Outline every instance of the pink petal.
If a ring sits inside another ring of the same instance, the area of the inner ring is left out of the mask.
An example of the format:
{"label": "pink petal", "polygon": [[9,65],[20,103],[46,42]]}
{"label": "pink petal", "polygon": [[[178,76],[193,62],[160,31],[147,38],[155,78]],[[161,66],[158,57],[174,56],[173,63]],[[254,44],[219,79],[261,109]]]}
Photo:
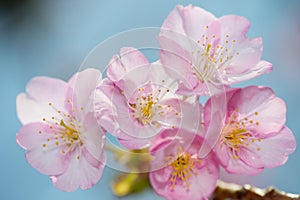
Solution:
{"label": "pink petal", "polygon": [[56,145],[54,141],[56,136],[53,131],[48,125],[41,123],[31,123],[24,126],[18,131],[17,136],[17,143],[22,147],[27,150],[26,155],[26,160],[30,165],[41,173],[48,175],[55,175],[63,173],[67,168],[69,164],[69,160],[67,156],[61,153],[62,148]]}
{"label": "pink petal", "polygon": [[155,84],[149,84],[151,91],[148,92],[151,92],[159,88],[164,87],[169,89],[172,91],[176,91],[176,90],[178,87],[178,81],[176,80],[171,76],[170,77],[166,70],[169,67],[164,65],[163,65],[160,60],[150,64],[149,71],[149,72],[151,79],[151,81]]}
{"label": "pink petal", "polygon": [[241,156],[241,159],[231,157],[227,166],[223,166],[225,170],[229,173],[237,174],[250,175],[256,175],[262,172],[264,168],[263,167],[257,168],[250,166],[243,161]]}
{"label": "pink petal", "polygon": [[194,39],[195,41],[201,38],[206,25],[207,25],[216,19],[214,15],[203,9],[195,6],[189,5],[189,6],[182,8],[181,13],[183,20],[183,26],[187,36],[190,38]]}
{"label": "pink petal", "polygon": [[[220,41],[225,44],[226,37],[229,41],[231,39],[235,39],[238,41],[236,42],[241,42],[247,37],[245,36],[248,31],[250,27],[250,22],[245,17],[233,15],[228,15],[220,17],[217,21],[219,22],[221,26],[221,33],[223,40]],[[225,36],[228,35],[228,37]]]}
{"label": "pink petal", "polygon": [[217,120],[211,120],[215,118],[212,117],[215,112],[222,111],[225,118],[225,114],[227,114],[227,107],[228,103],[232,97],[233,94],[240,89],[233,88],[227,89],[226,87],[226,92],[224,93],[220,93],[216,95],[211,95],[211,98],[209,98],[204,107],[204,124],[207,128],[212,122],[212,126],[214,126],[214,122],[218,123],[220,123],[215,121]]}
{"label": "pink petal", "polygon": [[129,99],[133,97],[132,95],[141,87],[145,87],[145,91],[146,93],[147,91],[147,87],[144,86],[150,81],[152,80],[151,67],[151,65],[149,64],[147,65],[139,66],[134,69],[133,69],[130,71],[126,72],[122,78],[122,86],[121,88],[119,84],[116,85],[124,92],[124,95]]}
{"label": "pink petal", "polygon": [[126,70],[127,72],[136,67],[139,67],[144,66],[149,64],[149,63],[146,57],[137,49],[130,47],[123,47],[122,49],[121,47],[120,54],[122,63],[126,68]]}
{"label": "pink petal", "polygon": [[189,88],[193,88],[197,85],[199,80],[197,78],[194,74],[191,67],[192,63],[191,56],[191,50],[189,51],[183,50],[181,46],[180,46],[175,42],[165,37],[161,36],[159,38],[158,36],[158,41],[161,47],[160,56],[160,61],[163,65],[164,66],[166,71],[170,76],[183,81],[184,84]]}
{"label": "pink petal", "polygon": [[230,158],[230,154],[229,150],[226,145],[220,143],[222,142],[219,141],[214,148],[214,151],[218,159],[218,160],[222,166],[226,168],[226,166],[228,166]]}
{"label": "pink petal", "polygon": [[[217,143],[220,137],[220,134],[221,132],[224,119],[221,113],[214,113],[214,115],[212,115],[212,118],[215,122],[212,124],[210,124],[206,131],[203,144],[199,150],[198,155],[201,158],[205,158],[213,149]],[[220,123],[217,123],[218,122]]]}
{"label": "pink petal", "polygon": [[[52,176],[51,179],[54,185],[59,189],[68,192],[73,192],[79,187],[84,190],[90,188],[96,184],[99,180],[101,178],[104,167],[104,164],[101,163],[97,166],[90,164],[90,161],[88,161],[88,157],[90,157],[89,153],[84,149],[83,148],[81,154],[78,148],[76,148],[76,149],[71,156],[69,168],[62,174],[58,176]],[[77,158],[78,155],[81,155],[80,159]]]}
{"label": "pink petal", "polygon": [[172,172],[172,168],[170,167],[164,167],[164,168],[157,170],[152,170],[149,175],[150,182],[155,192],[162,196],[167,197],[169,188],[168,189],[168,184],[169,180],[168,179],[170,175]]}
{"label": "pink petal", "polygon": [[249,161],[249,158],[254,157],[256,158],[256,162],[251,162],[250,164],[255,167],[256,166],[262,166],[270,168],[277,167],[282,165],[285,164],[288,158],[288,155],[294,152],[296,147],[296,143],[295,138],[291,130],[286,127],[284,127],[281,131],[273,136],[266,138],[262,139],[261,142],[255,142],[258,144],[249,146],[249,151],[247,151],[247,160],[245,160],[245,162]]}
{"label": "pink petal", "polygon": [[72,85],[73,89],[73,109],[75,109],[75,111],[76,119],[80,121],[85,119],[83,119],[86,113],[89,112],[93,111],[93,104],[94,92],[97,86],[102,79],[102,75],[100,71],[99,70],[90,68],[91,69],[86,69],[83,71],[76,73],[69,81],[70,85]]}
{"label": "pink petal", "polygon": [[[222,167],[229,173],[235,174],[254,175],[259,173],[263,171],[263,167],[262,166],[258,166],[254,167],[255,166],[250,166],[246,160],[245,161],[244,157],[242,153],[244,152],[240,151],[236,154],[241,157],[240,158],[236,158],[233,154],[232,150],[229,148],[224,144],[223,144],[219,141],[216,146],[215,145],[214,151]],[[253,159],[253,162],[256,162],[255,158],[250,155],[246,158]]]}
{"label": "pink petal", "polygon": [[232,83],[236,83],[253,78],[254,78],[260,75],[271,72],[272,70],[272,64],[266,61],[263,60],[259,62],[254,66],[250,68],[246,71],[238,74],[232,74],[227,77],[228,82]]}
{"label": "pink petal", "polygon": [[[286,107],[284,101],[279,98],[274,96],[274,93],[271,88],[263,87],[250,86],[237,91],[232,97],[228,105],[229,108],[237,109],[240,115],[238,120],[241,120],[247,117],[248,119],[253,121],[253,125],[249,125],[248,127],[257,132],[266,134],[274,132],[278,132],[284,126],[286,119]],[[258,125],[255,125],[256,122],[258,122]]]}
{"label": "pink petal", "polygon": [[[182,12],[183,6],[179,5],[172,10],[165,20],[161,28],[162,29],[161,32],[165,31],[166,30],[170,31],[170,30],[180,34],[184,34],[185,32],[183,28]],[[162,32],[161,34],[163,34]]]}
{"label": "pink petal", "polygon": [[122,89],[124,89],[121,81],[127,73],[131,72],[130,71],[143,66],[149,65],[149,63],[146,57],[138,50],[134,48],[130,47],[125,47],[120,50],[120,56],[116,55],[112,58],[108,66],[107,71],[107,77],[120,87]]}
{"label": "pink petal", "polygon": [[180,146],[183,150],[187,150],[188,151],[192,154],[196,154],[199,149],[201,144],[202,144],[202,138],[194,133],[188,131],[184,129],[172,128],[174,129],[166,129],[160,132],[154,139],[149,149],[150,153],[155,156],[156,160],[155,158],[151,163],[151,168],[157,170],[155,169],[160,169],[164,167],[163,163],[165,162],[165,158],[170,155],[176,155],[177,152],[178,154],[178,146]]}
{"label": "pink petal", "polygon": [[259,62],[261,58],[263,48],[262,39],[260,38],[256,38],[254,39],[249,39],[245,40],[240,44],[231,44],[231,49],[232,49],[230,54],[233,56],[231,60],[229,62],[224,68],[225,69],[227,74],[232,76],[240,74],[244,74],[252,72],[255,68],[256,66]]}
{"label": "pink petal", "polygon": [[129,112],[129,109],[124,95],[122,95],[119,89],[113,85],[111,81],[106,79],[98,88],[96,101],[95,102],[96,114],[99,124],[105,128],[109,132],[113,135],[121,139],[126,140],[131,140],[134,136],[138,137],[140,133],[147,134],[144,128],[144,133],[142,127],[137,124],[132,118]]}
{"label": "pink petal", "polygon": [[219,67],[221,72],[223,70],[227,73],[224,73],[222,78],[224,83],[231,84],[243,81],[248,79],[253,78],[262,74],[270,72],[272,69],[272,64],[265,61],[261,61],[261,58],[263,49],[262,38],[248,39],[245,35],[249,28],[249,21],[243,17],[235,16],[223,16],[217,21],[214,23],[221,23],[222,27],[222,32],[221,39],[218,44],[227,50],[227,54],[232,58],[226,62],[222,62],[224,63]]}
{"label": "pink petal", "polygon": [[[247,162],[242,158],[244,158],[242,153],[244,152],[240,151],[239,150],[238,154],[241,158],[236,158],[233,154],[232,150],[228,148],[225,144],[222,144],[219,142],[214,149],[214,151],[221,165],[228,173],[235,174],[251,175],[255,175],[263,171],[263,167],[262,166],[258,167],[249,166]],[[253,157],[249,157],[249,159],[254,159]]]}
{"label": "pink petal", "polygon": [[189,38],[196,40],[200,38],[202,36],[203,32],[202,32],[207,24],[216,19],[212,14],[199,7],[195,7],[191,5],[184,7],[178,4],[165,20],[162,26],[161,34],[159,35],[167,35],[172,38],[172,32],[174,32],[178,34],[185,35]]}
{"label": "pink petal", "polygon": [[175,127],[187,130],[191,132],[200,133],[204,132],[203,131],[203,130],[200,124],[201,124],[202,118],[201,120],[202,115],[202,111],[203,109],[201,104],[197,101],[198,102],[189,103],[176,99],[169,99],[163,102],[164,105],[170,105],[172,109],[174,109],[179,113],[179,117],[175,115],[166,116],[166,118],[161,120]]}
{"label": "pink petal", "polygon": [[[199,153],[199,157],[202,158],[209,154],[218,141],[223,127],[224,126],[227,112],[227,101],[232,98],[231,97],[235,90],[227,90],[229,91],[225,93],[223,92],[219,92],[218,88],[211,87],[210,89],[213,94],[209,100],[207,102],[204,108],[204,125],[206,133],[205,132],[204,141],[202,146],[200,149]],[[223,90],[226,91],[225,87]]]}
{"label": "pink petal", "polygon": [[[155,154],[156,157],[161,155],[162,154],[163,156],[159,158],[163,158],[166,155],[167,151],[160,151],[160,149],[164,150],[169,145],[171,145],[172,141],[175,143],[176,143],[176,136],[178,133],[179,129],[167,129],[160,132],[160,134],[156,136],[152,143],[151,148],[150,146],[149,151],[151,154]],[[154,159],[159,161],[162,159]],[[176,151],[173,151],[174,154],[176,154]],[[161,167],[161,163],[158,162],[158,163]],[[190,144],[192,142],[191,140]],[[159,151],[159,153],[156,152]],[[171,147],[170,149],[172,149]],[[153,162],[152,163],[153,165]]]}
{"label": "pink petal", "polygon": [[[114,86],[113,82],[106,78],[105,78],[97,88],[95,92],[94,104],[95,114],[96,117],[99,125],[105,129],[107,131],[114,134],[115,133],[119,130],[119,126],[117,122],[115,121],[116,109],[112,102],[112,98],[116,98],[115,95],[119,95],[118,89]],[[122,97],[117,97],[120,98]]]}
{"label": "pink petal", "polygon": [[[234,151],[225,145],[227,144],[223,144],[219,141],[215,147],[214,150],[219,162],[221,165],[228,173],[235,174],[254,175],[259,173],[263,171],[263,167],[262,166],[258,166],[254,167],[249,165],[249,161],[248,163],[244,158],[242,150],[238,151],[235,155],[233,152]],[[248,154],[247,160],[251,159],[254,160],[251,162],[255,162],[256,160],[253,156],[249,155]],[[237,158],[236,155],[240,156],[240,158]]]}
{"label": "pink petal", "polygon": [[[190,67],[192,63],[191,62],[192,57],[191,53],[192,49],[188,50],[183,49],[180,45],[169,38],[168,38],[164,36],[160,36],[157,38],[161,48],[160,55],[160,61],[163,65],[164,66],[170,68],[171,71],[175,66],[175,71],[183,70],[179,73],[178,71],[178,75],[182,75],[184,78],[187,74],[192,73],[191,67]],[[180,66],[181,67],[183,68],[181,70]],[[182,66],[187,66],[185,67]]]}
{"label": "pink petal", "polygon": [[86,118],[84,122],[85,130],[82,134],[83,139],[84,137],[85,146],[88,152],[97,160],[101,162],[102,155],[104,150],[105,138],[105,134],[104,130],[100,128],[94,116],[94,113],[90,113]]}
{"label": "pink petal", "polygon": [[69,87],[67,83],[61,80],[45,77],[35,77],[28,83],[26,89],[26,93],[22,93],[18,95],[16,104],[17,108],[17,113],[20,120],[24,125],[31,122],[35,122],[42,121],[43,118],[49,119],[53,116],[60,116],[48,103],[52,103],[53,106],[62,111],[66,111],[65,107],[66,97]]}
{"label": "pink petal", "polygon": [[[118,90],[113,96],[112,99],[113,105],[114,105],[116,110],[114,110],[114,120],[117,122],[120,129],[123,133],[130,135],[135,134],[133,135],[137,135],[141,127],[138,124],[132,117],[124,95],[121,95]],[[115,136],[119,137],[123,137],[121,135]]]}

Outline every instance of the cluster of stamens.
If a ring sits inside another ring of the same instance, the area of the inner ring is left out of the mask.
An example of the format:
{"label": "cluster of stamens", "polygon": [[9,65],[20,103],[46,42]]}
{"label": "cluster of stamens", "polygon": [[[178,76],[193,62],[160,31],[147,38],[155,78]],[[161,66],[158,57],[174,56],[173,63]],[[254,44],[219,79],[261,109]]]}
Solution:
{"label": "cluster of stamens", "polygon": [[[198,79],[203,82],[208,80],[213,81],[216,75],[216,71],[219,73],[226,73],[224,68],[234,56],[238,56],[239,52],[233,51],[233,47],[236,42],[236,39],[230,39],[229,34],[225,35],[226,39],[224,44],[214,45],[214,43],[218,42],[215,35],[209,37],[203,34],[201,39],[197,40],[197,45],[196,50],[192,52],[193,56],[192,65],[193,70]],[[205,28],[207,29],[210,27],[206,26]]]}
{"label": "cluster of stamens", "polygon": [[166,114],[171,113],[175,115],[175,116],[179,116],[179,113],[174,109],[173,109],[171,105],[165,105],[160,103],[160,102],[163,97],[165,93],[169,93],[171,91],[168,89],[164,89],[160,88],[156,90],[154,94],[152,92],[148,93],[145,92],[145,89],[146,88],[142,87],[137,90],[138,94],[136,98],[134,99],[134,103],[129,103],[129,107],[131,108],[132,112],[132,117],[138,121],[140,123],[144,125],[149,125],[156,126],[158,129],[162,126],[166,126],[174,128],[174,126],[172,125],[167,124],[161,120]]}
{"label": "cluster of stamens", "polygon": [[[60,117],[58,118],[54,116],[53,116],[49,119],[43,118],[42,121],[47,123],[48,124],[50,129],[52,130],[55,137],[49,137],[46,142],[42,144],[42,148],[46,148],[48,144],[46,143],[54,142],[57,147],[62,146],[63,147],[61,151],[62,154],[66,154],[66,153],[74,151],[75,148],[82,146],[84,142],[80,134],[81,125],[77,123],[73,116],[62,111],[57,109],[58,108],[54,107],[52,103],[49,103],[49,106],[53,109],[58,113]],[[38,134],[43,134],[43,132],[38,130]],[[70,104],[72,104],[70,100],[66,101]],[[80,159],[80,155],[77,155],[77,159]],[[75,110],[72,110],[72,113],[75,113]],[[83,110],[83,108],[80,109]]]}
{"label": "cluster of stamens", "polygon": [[174,156],[170,156],[166,158],[167,164],[168,166],[172,167],[173,170],[171,175],[169,179],[170,183],[170,189],[173,191],[177,183],[184,183],[186,187],[187,191],[188,190],[190,186],[189,179],[193,176],[197,175],[197,171],[194,170],[195,166],[196,163],[200,164],[201,160],[184,151],[181,147],[178,147],[178,151],[176,155]]}
{"label": "cluster of stamens", "polygon": [[[224,144],[228,146],[227,147],[231,149],[233,154],[232,153],[233,158],[240,158],[239,154],[238,153],[241,149],[245,147],[246,148],[250,145],[254,145],[255,142],[260,142],[261,138],[255,136],[252,129],[250,129],[250,127],[257,126],[259,126],[259,122],[248,118],[248,117],[238,120],[238,110],[235,110],[231,116],[227,125],[223,128],[221,140],[223,145]],[[255,145],[257,146],[256,150],[260,152],[260,147],[258,147],[256,143]],[[257,116],[259,112],[254,112],[254,115]]]}

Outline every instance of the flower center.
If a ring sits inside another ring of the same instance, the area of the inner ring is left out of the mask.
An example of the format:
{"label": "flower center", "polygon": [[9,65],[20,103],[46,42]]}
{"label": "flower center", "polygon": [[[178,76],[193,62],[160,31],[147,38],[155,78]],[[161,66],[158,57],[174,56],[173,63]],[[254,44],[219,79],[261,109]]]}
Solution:
{"label": "flower center", "polygon": [[195,163],[201,163],[200,159],[192,157],[189,153],[183,151],[181,147],[180,147],[174,161],[174,157],[167,157],[168,162],[169,161],[168,165],[172,167],[173,171],[169,180],[170,182],[170,186],[171,190],[174,190],[175,186],[178,182],[182,182],[185,183],[186,188],[189,189],[190,185],[189,180],[193,175],[197,175],[197,173],[194,169],[195,167]]}
{"label": "flower center", "polygon": [[203,82],[207,81],[213,78],[216,70],[216,62],[210,55],[210,50],[212,46],[211,44],[208,44],[202,47],[204,48],[203,50],[199,50],[197,51],[198,55],[193,59],[193,66],[192,68],[195,74],[200,81]]}
{"label": "flower center", "polygon": [[79,132],[76,129],[73,123],[70,123],[70,125],[67,125],[62,119],[60,122],[60,126],[64,127],[66,129],[61,132],[62,136],[67,137],[68,141],[71,141],[69,142],[73,143],[79,140],[80,138]]}
{"label": "flower center", "polygon": [[140,111],[145,122],[148,123],[149,123],[149,120],[152,120],[153,115],[155,115],[155,111],[154,113],[152,109],[153,107],[156,103],[155,101],[154,103],[152,96],[150,95],[152,94],[148,95],[148,97],[144,98],[143,97],[141,102],[140,100]]}
{"label": "flower center", "polygon": [[[224,68],[233,57],[239,55],[239,52],[234,52],[233,47],[236,42],[236,39],[231,39],[228,33],[225,37],[226,39],[223,44],[219,45],[214,45],[218,42],[215,35],[209,37],[203,34],[201,38],[196,42],[198,43],[195,49],[192,53],[192,68],[197,78],[202,82],[210,81],[216,83],[217,83],[217,76],[221,75],[226,72]],[[210,27],[206,26],[205,28],[207,29]],[[216,72],[221,73],[216,75]],[[230,45],[231,42],[231,47]]]}
{"label": "flower center", "polygon": [[131,108],[133,109],[134,113],[132,116],[138,120],[141,124],[148,124],[152,122],[154,116],[157,114],[163,115],[163,112],[157,113],[159,112],[157,112],[160,107],[161,110],[162,106],[161,105],[157,105],[157,101],[160,99],[154,99],[151,93],[146,96],[137,97],[136,99],[136,103],[134,104],[130,104]]}
{"label": "flower center", "polygon": [[163,118],[167,116],[167,115],[171,116],[172,115],[176,116],[180,115],[176,112],[177,111],[170,106],[172,105],[166,105],[161,103],[163,96],[171,90],[167,89],[158,89],[154,91],[156,91],[154,94],[150,92],[146,93],[144,87],[138,89],[138,93],[133,103],[129,103],[129,106],[132,112],[132,117],[137,120],[140,124],[144,125],[148,125],[155,126],[159,128],[162,126],[167,126],[169,127],[170,125],[165,123]]}
{"label": "flower center", "polygon": [[[42,147],[45,148],[52,143],[53,141],[55,146],[59,147],[60,145],[62,148],[61,153],[64,154],[74,151],[75,148],[80,147],[84,144],[84,141],[81,136],[81,131],[80,130],[82,129],[81,125],[77,123],[76,119],[74,119],[74,117],[69,114],[63,112],[63,111],[59,110],[52,105],[52,103],[49,103],[49,106],[55,110],[59,115],[57,115],[61,117],[57,117],[53,116],[49,119],[43,118],[42,120],[48,124],[50,129],[54,132],[55,137],[49,138],[48,137],[47,142],[42,144]],[[76,159],[80,159],[80,155],[78,155]],[[74,110],[72,110],[72,114],[73,113],[77,112]],[[67,100],[69,101],[67,102],[71,104],[71,100]],[[39,131],[39,134],[42,134],[42,131]],[[83,110],[83,108],[80,109]]]}
{"label": "flower center", "polygon": [[[230,120],[228,124],[223,128],[221,136],[221,140],[222,144],[226,144],[225,145],[232,150],[232,154],[233,158],[240,158],[239,154],[238,153],[241,149],[242,148],[246,148],[250,146],[248,145],[258,145],[254,143],[257,141],[260,142],[262,138],[255,137],[251,128],[257,126],[259,126],[259,122],[255,122],[247,117],[243,119],[239,120],[237,120],[238,116],[237,109],[232,115]],[[260,151],[260,147],[257,146],[257,151]],[[258,115],[258,112],[255,112],[254,115]]]}

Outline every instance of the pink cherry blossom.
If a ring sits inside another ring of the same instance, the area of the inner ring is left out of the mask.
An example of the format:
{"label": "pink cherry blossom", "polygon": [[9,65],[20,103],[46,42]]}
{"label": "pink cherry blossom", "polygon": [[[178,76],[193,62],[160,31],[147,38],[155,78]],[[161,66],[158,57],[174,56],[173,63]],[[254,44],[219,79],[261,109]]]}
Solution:
{"label": "pink cherry blossom", "polygon": [[30,165],[41,173],[50,176],[51,180],[56,187],[64,191],[74,191],[79,187],[82,189],[88,189],[98,182],[102,174],[105,162],[105,156],[103,151],[105,140],[105,133],[99,126],[92,111],[93,107],[91,101],[96,86],[101,79],[101,72],[95,69],[88,69],[74,75],[68,83],[58,79],[43,77],[35,77],[27,84],[26,93],[19,94],[17,98],[17,110],[18,116],[23,124],[17,134],[17,143],[26,150],[26,159]]}
{"label": "pink cherry blossom", "polygon": [[119,141],[126,147],[132,149],[147,147],[150,143],[152,138],[162,130],[166,128],[183,127],[194,131],[198,129],[201,112],[201,105],[196,100],[196,98],[188,98],[183,101],[182,97],[175,94],[178,86],[177,81],[175,81],[165,73],[164,69],[159,62],[150,64],[139,50],[132,48],[122,48],[119,56],[114,56],[107,69],[107,77],[99,86],[95,96],[94,106],[98,121],[108,132],[119,138]]}
{"label": "pink cherry blossom", "polygon": [[153,159],[151,163],[150,181],[153,188],[158,194],[169,200],[184,199],[194,200],[207,199],[214,190],[217,182],[219,172],[217,163],[212,152],[205,158],[199,159],[198,152],[203,140],[200,136],[184,130],[182,129],[168,129],[170,130],[165,130],[157,137],[155,139],[150,149],[150,153],[153,155]]}
{"label": "pink cherry blossom", "polygon": [[[284,101],[277,97],[275,97],[273,91],[267,87],[250,86],[242,89],[234,89],[227,92],[227,110],[225,118],[219,137],[218,141],[214,148],[214,150],[221,164],[227,172],[232,173],[252,175],[259,173],[265,168],[273,168],[284,164],[288,160],[288,155],[294,152],[296,145],[295,139],[293,133],[285,126],[286,116],[286,107]],[[218,103],[212,104],[210,99],[205,106],[204,111],[204,121],[206,129],[211,126],[217,126],[218,123],[222,123],[222,120],[211,119],[214,114],[212,111],[212,107],[218,108]]]}
{"label": "pink cherry blossom", "polygon": [[193,88],[193,91],[200,95],[208,95],[211,91],[210,87],[215,86],[225,86],[249,79],[271,71],[272,67],[271,63],[261,60],[263,46],[261,38],[250,39],[245,36],[250,26],[249,20],[241,16],[229,15],[217,18],[210,13],[200,8],[189,5],[185,7],[179,5],[173,10],[165,20],[162,26],[158,41],[162,50],[160,53],[160,62],[173,70],[168,72],[179,79],[178,75],[184,76],[182,91],[187,92],[184,87]]}

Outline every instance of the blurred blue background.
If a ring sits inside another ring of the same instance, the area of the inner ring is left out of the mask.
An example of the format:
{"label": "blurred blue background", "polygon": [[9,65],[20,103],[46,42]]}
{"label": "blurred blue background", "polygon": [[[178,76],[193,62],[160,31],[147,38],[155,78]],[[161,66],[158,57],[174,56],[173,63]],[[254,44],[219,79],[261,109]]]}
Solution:
{"label": "blurred blue background", "polygon": [[[0,50],[1,82],[0,86],[1,96],[1,135],[0,139],[1,165],[0,200],[20,200],[43,200],[118,199],[112,195],[109,186],[115,171],[106,167],[103,177],[95,187],[86,191],[79,191],[72,193],[64,193],[53,187],[47,176],[38,173],[26,163],[23,150],[15,143],[15,134],[21,125],[17,118],[15,108],[15,98],[17,94],[25,90],[25,85],[32,77],[42,75],[51,76],[67,80],[77,70],[88,53],[99,43],[111,36],[125,30],[144,27],[159,27],[164,19],[176,4],[192,4],[200,6],[219,16],[230,14],[242,15],[248,18],[252,25],[248,37],[262,36],[264,41],[264,58],[274,64],[274,72],[247,82],[242,85],[266,85],[272,87],[277,95],[285,100],[288,108],[287,119],[287,124],[293,131],[299,144],[300,138],[300,79],[300,12],[300,1],[296,0],[285,1],[281,0],[197,0],[193,1],[159,0],[144,1],[138,0],[96,0],[82,1],[76,0],[12,0],[0,2]],[[300,193],[300,152],[299,148],[291,155],[286,165],[275,169],[268,169],[260,175],[253,177],[248,177],[221,175],[227,180],[233,180],[240,183],[249,183],[261,187],[272,185],[291,193]],[[160,199],[154,192],[148,190],[142,193],[124,198],[125,199]]]}

